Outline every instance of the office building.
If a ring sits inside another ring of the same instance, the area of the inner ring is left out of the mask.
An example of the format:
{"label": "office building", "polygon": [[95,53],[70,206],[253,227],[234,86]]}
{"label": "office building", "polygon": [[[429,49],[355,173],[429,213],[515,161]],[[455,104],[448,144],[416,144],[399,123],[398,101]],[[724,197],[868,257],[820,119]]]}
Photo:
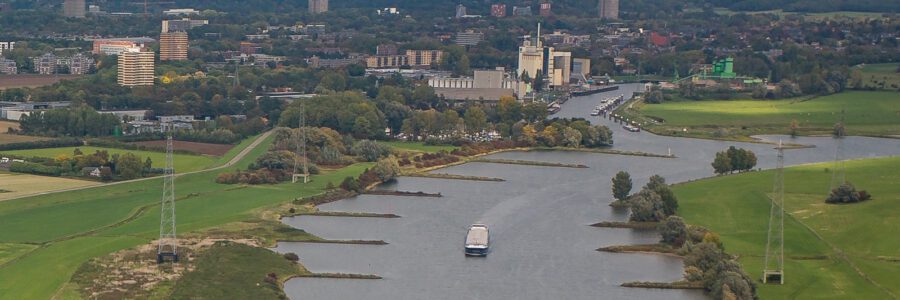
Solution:
{"label": "office building", "polygon": [[407,50],[405,55],[381,55],[371,56],[366,58],[366,66],[369,68],[399,68],[405,66],[424,68],[441,63],[444,52],[440,50]]}
{"label": "office building", "polygon": [[168,61],[187,60],[188,58],[187,54],[188,50],[188,36],[186,32],[180,31],[182,32],[164,32],[160,34],[160,61]]}
{"label": "office building", "polygon": [[618,19],[619,11],[619,0],[599,0],[599,17],[602,19],[608,19],[613,20]]}
{"label": "office building", "polygon": [[65,17],[84,18],[85,16],[85,9],[86,7],[85,0],[64,0],[63,5],[63,14]]}
{"label": "office building", "polygon": [[113,38],[111,39],[101,39],[93,40],[93,44],[92,53],[94,54],[117,55],[123,52],[127,49],[136,47],[143,48],[144,44],[156,42],[151,38]]}
{"label": "office building", "polygon": [[507,11],[507,9],[506,4],[493,4],[491,8],[491,16],[495,17],[500,18],[506,17]]}
{"label": "office building", "polygon": [[456,36],[456,44],[463,46],[474,46],[484,40],[484,34],[480,32],[476,32],[472,30],[468,30],[464,32],[458,32]]}
{"label": "office building", "polygon": [[540,8],[539,12],[540,16],[548,17],[552,15],[552,5],[550,2],[540,3]]}
{"label": "office building", "polygon": [[310,0],[308,1],[309,7],[309,13],[314,14],[323,13],[328,11],[328,0]]}
{"label": "office building", "polygon": [[154,52],[143,51],[139,48],[130,48],[118,55],[118,84],[122,86],[152,86],[154,83]]}
{"label": "office building", "polygon": [[201,13],[200,12],[194,9],[188,8],[184,9],[171,9],[163,11],[163,15],[168,16],[183,16],[198,15]]}
{"label": "office building", "polygon": [[534,15],[532,13],[531,6],[514,6],[512,12],[514,17],[515,16],[530,16]]}

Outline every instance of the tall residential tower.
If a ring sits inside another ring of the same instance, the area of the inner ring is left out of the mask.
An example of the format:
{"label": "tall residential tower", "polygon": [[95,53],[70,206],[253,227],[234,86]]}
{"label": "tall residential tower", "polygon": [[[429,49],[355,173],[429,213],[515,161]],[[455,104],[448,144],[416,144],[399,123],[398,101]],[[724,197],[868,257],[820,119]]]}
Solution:
{"label": "tall residential tower", "polygon": [[313,14],[323,13],[328,11],[328,5],[329,1],[327,0],[310,0],[308,1],[309,11],[312,15]]}
{"label": "tall residential tower", "polygon": [[602,19],[619,19],[619,0],[600,0],[598,8],[599,8],[599,17]]}
{"label": "tall residential tower", "polygon": [[85,6],[86,8],[85,0],[64,0],[63,7],[63,15],[66,17],[85,18]]}
{"label": "tall residential tower", "polygon": [[167,61],[188,60],[188,34],[183,31],[176,31],[174,32],[162,32],[160,35],[160,61]]}
{"label": "tall residential tower", "polygon": [[119,85],[124,86],[135,86],[154,85],[154,80],[155,56],[153,52],[143,51],[139,48],[130,48],[118,55],[118,76],[117,80]]}

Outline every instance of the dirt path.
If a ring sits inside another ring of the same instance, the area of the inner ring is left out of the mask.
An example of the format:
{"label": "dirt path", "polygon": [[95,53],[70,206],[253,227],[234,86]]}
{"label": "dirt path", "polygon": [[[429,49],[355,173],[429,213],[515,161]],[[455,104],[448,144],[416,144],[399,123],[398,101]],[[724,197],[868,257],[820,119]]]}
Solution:
{"label": "dirt path", "polygon": [[[233,158],[224,164],[222,165],[207,169],[183,173],[179,173],[175,175],[177,177],[194,174],[219,170],[231,167],[236,164],[262,143],[265,139],[271,135],[273,131],[269,130],[258,137],[254,141],[240,152]],[[52,194],[57,193],[81,190],[130,183],[155,179],[160,177],[159,175],[154,177],[149,177],[110,183],[99,185],[80,187],[43,192],[28,194],[24,194],[18,197],[0,200],[1,201],[6,201],[28,197]]]}

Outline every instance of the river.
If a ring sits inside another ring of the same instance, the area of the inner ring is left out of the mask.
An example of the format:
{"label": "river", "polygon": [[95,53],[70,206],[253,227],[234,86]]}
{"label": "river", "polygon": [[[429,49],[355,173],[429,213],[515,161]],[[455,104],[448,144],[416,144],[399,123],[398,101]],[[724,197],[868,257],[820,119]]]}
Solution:
{"label": "river", "polygon": [[[572,99],[562,106],[559,117],[581,117],[606,124],[614,131],[615,149],[667,154],[670,148],[676,159],[569,152],[511,152],[496,154],[489,157],[584,164],[587,169],[472,163],[442,169],[437,172],[503,178],[505,182],[482,182],[405,177],[379,188],[440,193],[445,197],[430,198],[364,195],[319,206],[324,211],[393,213],[402,217],[391,219],[304,216],[284,219],[285,223],[328,239],[384,240],[390,244],[381,246],[297,243],[280,243],[275,251],[297,253],[302,263],[312,272],[328,272],[378,274],[383,280],[356,280],[301,278],[288,281],[284,289],[292,299],[705,299],[700,291],[622,288],[619,284],[629,281],[674,281],[682,278],[682,262],[678,258],[646,254],[617,254],[594,251],[599,247],[623,244],[654,243],[659,237],[654,231],[594,228],[586,225],[605,220],[625,221],[628,212],[611,208],[610,178],[621,169],[630,172],[636,189],[645,184],[649,175],[660,174],[672,183],[712,176],[711,162],[715,153],[733,145],[753,150],[759,158],[759,168],[775,167],[775,152],[772,145],[728,142],[658,136],[646,132],[632,133],[611,122],[587,115],[602,98],[622,94],[628,97],[639,85],[623,85],[620,90]],[[834,160],[834,142],[831,138],[796,138],[769,136],[763,138],[817,146],[812,148],[785,151],[787,165]],[[900,140],[850,137],[845,140],[845,158],[873,157],[900,154]],[[462,252],[462,243],[468,226],[477,222],[488,223],[492,232],[491,254],[485,258],[466,258]],[[828,188],[829,182],[823,182],[823,190]]]}

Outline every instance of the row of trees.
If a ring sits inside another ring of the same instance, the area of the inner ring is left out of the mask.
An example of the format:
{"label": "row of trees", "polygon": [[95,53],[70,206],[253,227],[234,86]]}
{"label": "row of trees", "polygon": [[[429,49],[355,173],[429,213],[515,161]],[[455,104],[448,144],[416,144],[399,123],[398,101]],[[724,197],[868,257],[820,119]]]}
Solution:
{"label": "row of trees", "polygon": [[754,152],[741,148],[736,148],[735,146],[731,146],[725,151],[717,152],[714,161],[712,162],[712,166],[716,174],[722,174],[731,173],[737,171],[739,172],[748,171],[755,167],[757,163],[757,158]]}
{"label": "row of trees", "polygon": [[91,136],[107,136],[111,135],[119,128],[121,128],[121,121],[117,116],[110,114],[102,114],[87,106],[81,106],[69,109],[55,109],[44,111],[35,111],[28,115],[23,115],[20,121],[21,132],[25,134],[48,136],[72,136],[76,137]]}

